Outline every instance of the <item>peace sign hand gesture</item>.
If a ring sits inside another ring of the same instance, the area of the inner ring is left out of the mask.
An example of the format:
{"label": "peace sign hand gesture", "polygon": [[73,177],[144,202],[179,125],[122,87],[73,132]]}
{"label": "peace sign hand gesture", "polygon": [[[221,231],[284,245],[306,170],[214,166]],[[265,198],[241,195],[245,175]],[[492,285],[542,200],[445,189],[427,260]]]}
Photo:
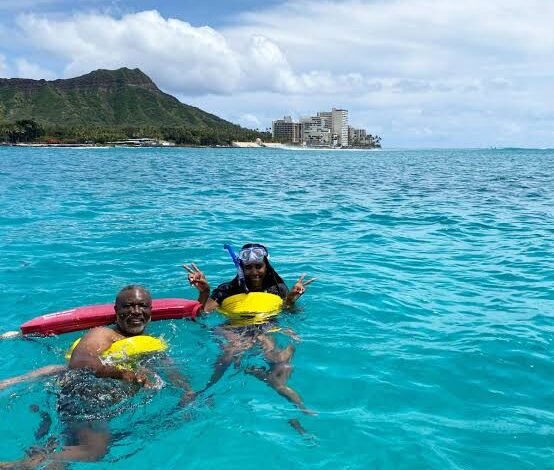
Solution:
{"label": "peace sign hand gesture", "polygon": [[306,286],[307,286],[317,279],[318,278],[313,278],[306,281],[304,281],[306,274],[302,274],[295,284],[293,286],[290,292],[291,297],[295,300],[299,297],[305,292]]}
{"label": "peace sign hand gesture", "polygon": [[201,292],[205,292],[210,290],[210,286],[203,273],[197,266],[196,264],[192,263],[189,265],[183,264],[182,266],[188,273],[188,279],[189,283],[195,287]]}

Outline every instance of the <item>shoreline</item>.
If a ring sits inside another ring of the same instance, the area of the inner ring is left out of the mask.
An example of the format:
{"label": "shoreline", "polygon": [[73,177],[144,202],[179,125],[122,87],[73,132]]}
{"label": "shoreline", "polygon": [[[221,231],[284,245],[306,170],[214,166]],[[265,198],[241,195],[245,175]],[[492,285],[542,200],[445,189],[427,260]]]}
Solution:
{"label": "shoreline", "polygon": [[183,145],[175,144],[171,145],[163,144],[146,144],[142,145],[132,144],[113,144],[109,143],[103,144],[81,143],[68,144],[64,143],[10,143],[0,142],[0,147],[48,148],[165,148],[227,148],[246,149],[250,148],[261,149],[265,148],[272,149],[311,151],[315,150],[332,151],[356,150],[360,151],[377,150],[381,150],[381,147],[352,147],[340,148],[324,147],[300,146],[269,142],[268,143],[260,142],[234,142],[230,145]]}
{"label": "shoreline", "polygon": [[14,144],[8,143],[0,143],[0,147],[14,147],[37,148],[116,148],[233,148],[233,145],[216,145],[212,146],[196,145],[136,145],[128,144],[130,145],[118,144],[117,145],[111,144],[85,144],[79,143],[71,144],[31,143],[18,143]]}

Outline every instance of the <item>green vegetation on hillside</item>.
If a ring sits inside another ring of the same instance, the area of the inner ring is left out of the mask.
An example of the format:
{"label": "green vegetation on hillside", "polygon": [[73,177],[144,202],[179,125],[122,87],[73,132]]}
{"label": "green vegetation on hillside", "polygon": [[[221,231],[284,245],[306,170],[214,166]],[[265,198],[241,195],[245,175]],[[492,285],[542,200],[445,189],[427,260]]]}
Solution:
{"label": "green vegetation on hillside", "polygon": [[56,141],[67,143],[93,142],[100,143],[130,138],[149,137],[162,139],[185,145],[227,145],[233,140],[253,140],[258,137],[267,139],[269,135],[238,126],[200,109],[182,103],[172,96],[160,91],[149,77],[139,70],[123,68],[115,71],[99,70],[71,79],[50,81],[21,79],[0,79],[0,139],[9,142]]}
{"label": "green vegetation on hillside", "polygon": [[34,142],[71,144],[88,143],[104,144],[109,142],[146,137],[174,142],[178,145],[205,146],[230,145],[233,140],[245,141],[253,141],[259,137],[267,141],[272,135],[247,129],[234,127],[213,129],[205,127],[201,128],[173,127],[109,127],[77,126],[73,127],[53,126],[44,128],[32,120],[20,120],[13,123],[0,123],[0,141],[11,143],[30,143]]}

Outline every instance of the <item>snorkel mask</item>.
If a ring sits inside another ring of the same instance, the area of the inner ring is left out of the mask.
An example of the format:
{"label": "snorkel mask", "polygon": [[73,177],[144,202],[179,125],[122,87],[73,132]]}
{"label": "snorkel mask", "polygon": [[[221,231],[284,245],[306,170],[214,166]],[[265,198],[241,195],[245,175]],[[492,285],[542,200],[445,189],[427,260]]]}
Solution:
{"label": "snorkel mask", "polygon": [[266,248],[261,245],[256,244],[250,247],[244,248],[239,252],[238,258],[243,264],[256,263],[263,262],[265,257],[266,258],[269,256]]}

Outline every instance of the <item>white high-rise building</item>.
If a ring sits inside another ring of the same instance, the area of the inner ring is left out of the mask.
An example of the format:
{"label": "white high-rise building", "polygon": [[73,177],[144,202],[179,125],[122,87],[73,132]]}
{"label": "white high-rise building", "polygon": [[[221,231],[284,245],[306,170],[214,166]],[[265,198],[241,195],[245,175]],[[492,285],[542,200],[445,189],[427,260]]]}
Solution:
{"label": "white high-rise building", "polygon": [[348,125],[349,117],[347,109],[332,108],[332,110],[317,112],[316,116],[301,117],[300,122],[294,122],[291,116],[286,116],[282,119],[273,121],[272,126],[273,139],[279,142],[319,147],[341,148],[352,147],[366,147],[371,148],[380,147],[380,138],[367,133],[366,129],[356,129]]}
{"label": "white high-rise building", "polygon": [[331,112],[317,112],[318,117],[324,118],[329,125],[329,129],[333,135],[333,145],[338,146],[346,147],[349,145],[348,132],[348,111],[346,110],[333,108]]}

